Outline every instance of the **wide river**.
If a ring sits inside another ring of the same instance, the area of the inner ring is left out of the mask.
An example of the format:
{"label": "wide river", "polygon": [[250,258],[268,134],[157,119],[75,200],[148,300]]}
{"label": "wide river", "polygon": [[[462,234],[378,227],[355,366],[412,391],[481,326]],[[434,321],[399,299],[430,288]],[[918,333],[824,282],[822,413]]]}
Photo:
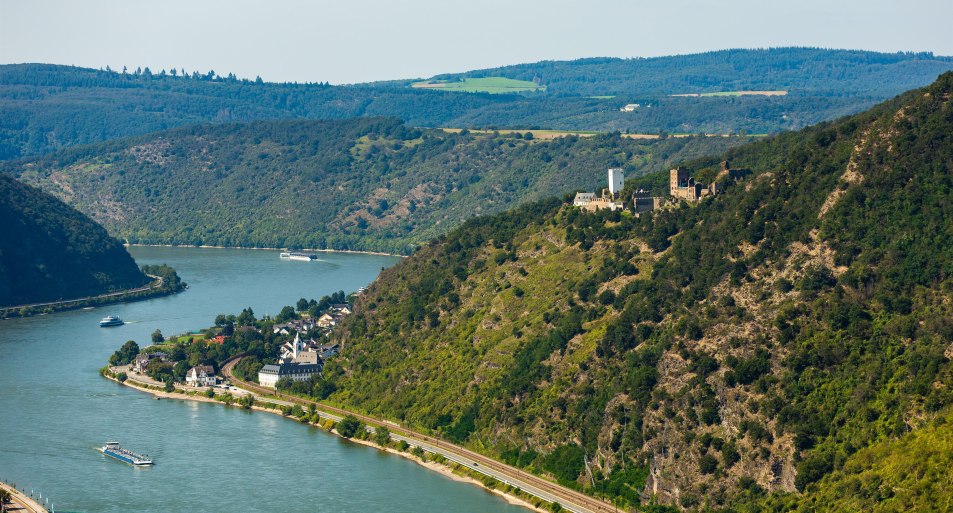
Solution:
{"label": "wide river", "polygon": [[[257,315],[272,314],[301,297],[318,298],[338,290],[352,291],[371,282],[383,268],[394,264],[398,258],[355,254],[322,254],[317,262],[282,262],[275,251],[134,247],[129,250],[139,263],[169,263],[191,287],[179,295],[140,302],[0,322],[0,479],[49,497],[57,512],[279,512],[510,512],[525,511],[480,488],[449,479],[405,459],[345,441],[323,431],[278,416],[220,405],[179,400],[161,400],[101,378],[97,371],[125,340],[136,340],[143,347],[156,327],[170,335],[209,326],[218,313],[237,313],[249,305]],[[153,468],[135,468],[104,456],[95,448],[112,439],[155,458]],[[110,314],[121,316],[129,324],[116,328],[98,328],[98,319]]]}

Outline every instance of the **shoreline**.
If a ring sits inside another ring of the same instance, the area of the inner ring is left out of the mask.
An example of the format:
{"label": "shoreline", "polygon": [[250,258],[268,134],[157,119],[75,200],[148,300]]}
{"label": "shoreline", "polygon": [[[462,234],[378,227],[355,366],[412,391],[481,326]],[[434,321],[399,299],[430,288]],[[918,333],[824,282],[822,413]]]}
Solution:
{"label": "shoreline", "polygon": [[255,250],[266,251],[290,251],[331,253],[354,254],[359,254],[377,256],[385,256],[403,258],[408,258],[410,255],[404,255],[381,252],[357,250],[345,250],[323,249],[312,248],[298,249],[293,250],[288,248],[260,247],[227,246],[211,245],[193,245],[171,244],[142,244],[122,243],[126,247],[159,247],[182,248],[221,249]]}
{"label": "shoreline", "polygon": [[[261,406],[257,403],[268,401],[264,399],[256,399],[256,403],[251,406],[250,410],[273,414],[286,419],[322,429],[326,432],[348,442],[359,444],[405,458],[425,468],[443,475],[457,482],[466,483],[480,487],[485,491],[499,496],[509,504],[519,506],[540,513],[547,513],[545,509],[536,506],[520,497],[495,488],[488,487],[479,480],[473,477],[456,473],[450,466],[432,461],[424,461],[411,453],[399,451],[391,447],[383,447],[371,441],[343,437],[335,430],[328,431],[315,424],[301,422],[293,417],[285,416],[280,410]],[[101,376],[121,386],[125,386],[163,399],[174,399],[207,403],[212,403],[243,408],[239,405],[226,403],[217,399],[198,394],[194,395],[181,392],[166,392],[140,386],[131,379],[121,382],[115,377],[105,372],[100,372]],[[323,418],[329,418],[326,414],[322,414]]]}
{"label": "shoreline", "polygon": [[[11,493],[11,501],[10,505],[17,508],[17,511],[24,511],[28,513],[48,513],[48,510],[36,500],[26,495],[24,491],[19,490],[12,485],[5,482],[0,482],[0,489],[6,490]],[[8,507],[8,511],[14,511],[13,507]]]}
{"label": "shoreline", "polygon": [[0,307],[0,320],[15,318],[23,318],[86,309],[97,308],[122,303],[142,301],[162,297],[171,296],[187,290],[188,285],[184,283],[177,289],[170,289],[164,288],[164,279],[155,276],[156,279],[150,285],[93,296],[59,301]]}

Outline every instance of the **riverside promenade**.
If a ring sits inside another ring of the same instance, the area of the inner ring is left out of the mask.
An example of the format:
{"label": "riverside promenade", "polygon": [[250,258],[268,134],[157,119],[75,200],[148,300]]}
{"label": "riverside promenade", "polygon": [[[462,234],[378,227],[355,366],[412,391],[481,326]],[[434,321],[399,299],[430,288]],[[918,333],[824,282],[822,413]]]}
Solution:
{"label": "riverside promenade", "polygon": [[5,505],[6,509],[0,511],[24,513],[49,513],[47,509],[25,494],[5,483],[0,482],[0,488],[11,493],[11,502]]}

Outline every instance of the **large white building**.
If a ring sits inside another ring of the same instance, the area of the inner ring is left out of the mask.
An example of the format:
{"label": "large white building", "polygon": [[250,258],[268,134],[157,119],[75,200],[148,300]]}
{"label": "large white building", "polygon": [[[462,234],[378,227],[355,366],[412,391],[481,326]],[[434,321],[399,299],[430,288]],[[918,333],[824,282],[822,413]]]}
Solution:
{"label": "large white building", "polygon": [[622,192],[624,185],[624,172],[622,168],[608,168],[608,177],[609,191],[612,196]]}
{"label": "large white building", "polygon": [[315,364],[287,363],[276,364],[278,365],[271,364],[263,366],[258,375],[259,383],[263,386],[272,388],[276,388],[276,383],[282,378],[287,377],[294,381],[306,381],[313,375],[321,373],[323,365],[319,363]]}

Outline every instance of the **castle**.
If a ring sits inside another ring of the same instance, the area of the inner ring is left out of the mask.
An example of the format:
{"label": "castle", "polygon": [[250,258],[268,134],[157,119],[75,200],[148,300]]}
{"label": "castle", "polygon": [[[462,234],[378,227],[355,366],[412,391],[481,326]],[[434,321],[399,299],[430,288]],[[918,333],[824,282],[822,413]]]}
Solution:
{"label": "castle", "polygon": [[608,191],[603,190],[602,196],[597,198],[596,193],[582,192],[577,193],[573,201],[573,206],[579,207],[588,211],[597,211],[601,209],[609,209],[613,211],[624,208],[622,201],[615,201],[616,196],[621,194],[624,184],[624,173],[622,168],[610,168],[608,171]]}
{"label": "castle", "polygon": [[[721,192],[718,182],[707,185],[697,182],[694,177],[690,177],[688,170],[681,167],[676,167],[670,171],[670,195],[677,200],[682,199],[690,201],[700,201],[703,197],[713,196]],[[722,172],[728,172],[728,161],[722,162]]]}

